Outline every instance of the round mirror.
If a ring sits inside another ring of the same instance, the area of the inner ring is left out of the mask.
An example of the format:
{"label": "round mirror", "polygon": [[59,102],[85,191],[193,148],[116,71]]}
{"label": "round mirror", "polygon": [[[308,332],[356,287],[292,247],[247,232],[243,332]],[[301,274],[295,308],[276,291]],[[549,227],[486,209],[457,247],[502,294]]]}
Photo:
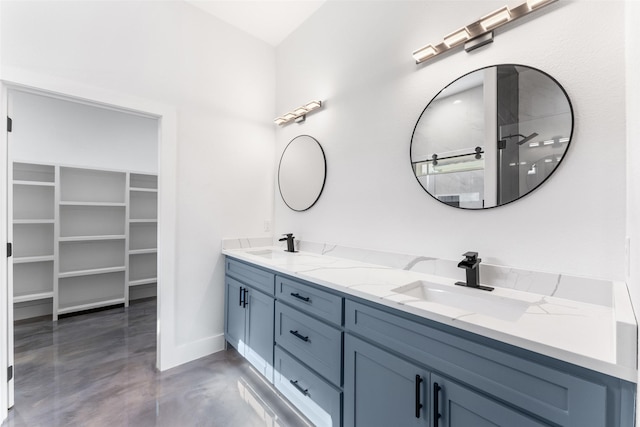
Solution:
{"label": "round mirror", "polygon": [[285,204],[294,211],[303,211],[312,207],[319,198],[324,186],[326,175],[326,161],[323,149],[316,139],[306,135],[300,135],[291,140],[281,156],[278,173],[278,183],[281,196]]}
{"label": "round mirror", "polygon": [[570,143],[573,130],[573,114],[571,104],[566,93],[556,80],[544,72],[527,66],[507,64],[483,68],[462,76],[441,90],[430,102],[420,116],[413,132],[410,151],[412,168],[419,183],[431,196],[448,205],[466,209],[481,209],[504,205],[528,194],[548,179],[562,160]]}

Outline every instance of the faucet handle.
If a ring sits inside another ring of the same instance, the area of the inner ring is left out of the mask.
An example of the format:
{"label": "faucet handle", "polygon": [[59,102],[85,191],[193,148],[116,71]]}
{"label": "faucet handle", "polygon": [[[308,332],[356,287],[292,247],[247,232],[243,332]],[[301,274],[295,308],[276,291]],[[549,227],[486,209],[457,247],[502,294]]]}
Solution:
{"label": "faucet handle", "polygon": [[463,256],[465,256],[467,261],[476,261],[478,256],[478,252],[469,251],[469,252],[464,253]]}

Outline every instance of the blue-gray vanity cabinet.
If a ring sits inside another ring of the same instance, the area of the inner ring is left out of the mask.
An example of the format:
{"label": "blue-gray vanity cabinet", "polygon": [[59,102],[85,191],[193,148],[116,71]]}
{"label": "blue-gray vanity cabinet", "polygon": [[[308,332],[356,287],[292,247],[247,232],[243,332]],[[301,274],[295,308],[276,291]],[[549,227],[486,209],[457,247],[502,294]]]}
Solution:
{"label": "blue-gray vanity cabinet", "polygon": [[[491,425],[507,426],[518,425],[545,425],[581,427],[633,426],[629,402],[633,401],[632,385],[623,381],[514,348],[502,348],[499,343],[470,334],[465,335],[452,329],[448,331],[433,326],[427,321],[415,321],[409,316],[396,315],[393,311],[347,300],[345,304],[345,342],[350,343],[354,335],[385,351],[398,355],[428,369],[443,389],[439,395],[443,418],[439,425],[450,426],[466,425],[456,420],[477,416],[491,421],[493,413],[497,414]],[[350,385],[358,368],[352,361],[354,354],[345,354],[345,412],[350,411],[349,406],[357,402],[359,385]],[[522,416],[522,424],[505,422]],[[482,405],[494,409],[480,411]],[[483,425],[479,422],[470,425]]]}
{"label": "blue-gray vanity cabinet", "polygon": [[350,335],[345,335],[344,367],[345,371],[344,386],[344,427],[428,426],[430,410],[429,401],[429,373],[426,369]]}
{"label": "blue-gray vanity cabinet", "polygon": [[277,300],[276,304],[275,329],[275,339],[277,344],[337,386],[341,386],[342,360],[342,331],[334,327],[286,305]]}
{"label": "blue-gray vanity cabinet", "polygon": [[[274,275],[265,271],[233,261],[227,260],[227,275],[225,279],[226,294],[225,303],[225,340],[234,347],[263,375],[270,381],[273,381],[274,310]],[[259,290],[270,291],[270,295]],[[232,275],[241,280],[236,280]]]}
{"label": "blue-gray vanity cabinet", "polygon": [[494,427],[498,426],[507,427],[547,427],[550,425],[531,418],[518,411],[503,405],[498,402],[446,378],[432,374],[429,389],[432,394],[432,426],[445,427]]}
{"label": "blue-gray vanity cabinet", "polygon": [[314,315],[326,321],[338,326],[342,326],[342,318],[343,310],[342,297],[291,279],[284,277],[276,276],[276,296],[278,300],[284,301],[288,304],[300,310]]}
{"label": "blue-gray vanity cabinet", "polygon": [[345,382],[344,386],[345,410],[344,427],[430,426],[447,427],[541,427],[548,426],[525,415],[443,377],[433,374],[421,365],[398,356],[348,334],[345,338]]}
{"label": "blue-gray vanity cabinet", "polygon": [[342,391],[311,370],[297,359],[286,352],[279,346],[275,346],[274,385],[292,403],[317,427],[341,427],[342,407]]}

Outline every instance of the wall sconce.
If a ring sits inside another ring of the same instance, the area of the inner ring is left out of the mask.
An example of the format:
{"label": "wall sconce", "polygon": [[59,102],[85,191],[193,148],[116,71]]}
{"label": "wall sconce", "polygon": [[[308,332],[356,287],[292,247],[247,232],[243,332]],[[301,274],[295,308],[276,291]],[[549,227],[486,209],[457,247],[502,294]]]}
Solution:
{"label": "wall sconce", "polygon": [[295,109],[291,112],[286,113],[281,116],[274,119],[274,123],[281,126],[288,123],[292,121],[299,123],[304,121],[307,113],[318,109],[322,107],[322,101],[316,100],[310,102],[303,106],[299,107]]}
{"label": "wall sconce", "polygon": [[412,53],[417,65],[421,63],[445,52],[463,43],[465,44],[465,51],[469,52],[486,44],[493,42],[493,30],[515,20],[558,0],[527,0],[527,1],[513,8],[505,6],[484,16],[477,21],[470,24],[445,36],[442,42],[435,45],[429,44],[420,48]]}

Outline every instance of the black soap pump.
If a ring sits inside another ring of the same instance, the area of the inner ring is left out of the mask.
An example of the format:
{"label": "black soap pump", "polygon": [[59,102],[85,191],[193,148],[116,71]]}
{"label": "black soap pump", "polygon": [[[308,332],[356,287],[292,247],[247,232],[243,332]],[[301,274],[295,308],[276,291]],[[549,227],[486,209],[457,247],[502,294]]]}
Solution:
{"label": "black soap pump", "polygon": [[286,251],[289,252],[293,252],[291,253],[297,252],[294,247],[294,237],[292,233],[283,234],[284,237],[279,239],[279,241],[286,241],[287,243],[287,247]]}

